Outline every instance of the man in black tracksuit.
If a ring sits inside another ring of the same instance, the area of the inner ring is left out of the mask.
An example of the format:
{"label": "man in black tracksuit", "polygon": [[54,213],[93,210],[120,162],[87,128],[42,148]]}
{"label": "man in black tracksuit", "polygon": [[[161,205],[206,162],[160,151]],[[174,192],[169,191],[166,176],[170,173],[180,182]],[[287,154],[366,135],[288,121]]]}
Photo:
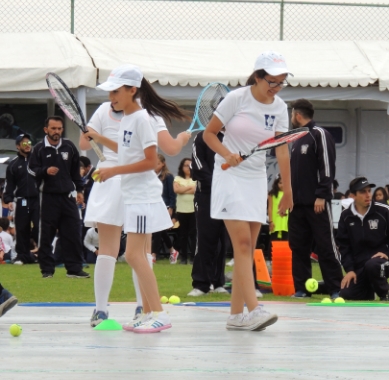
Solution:
{"label": "man in black tracksuit", "polygon": [[377,202],[372,202],[371,188],[376,186],[369,183],[365,177],[359,177],[351,181],[349,190],[354,201],[349,208],[343,211],[339,221],[336,239],[341,255],[342,264],[346,274],[341,283],[340,297],[350,300],[374,300],[376,294],[383,300],[388,301],[389,286],[387,281],[389,265],[388,259],[389,255],[389,205]]}
{"label": "man in black tracksuit", "polygon": [[82,271],[82,245],[80,227],[80,218],[76,202],[76,191],[81,192],[83,185],[80,175],[80,169],[79,154],[75,146],[71,141],[61,138],[63,130],[63,118],[56,116],[51,116],[46,119],[44,130],[47,136],[35,146],[29,162],[29,171],[36,177],[41,193],[41,220],[39,244],[38,258],[43,278],[52,278],[55,270],[55,262],[52,250],[52,242],[58,228],[64,262],[67,271],[67,277],[80,278],[89,278],[89,274]]}
{"label": "man in black tracksuit", "polygon": [[288,226],[289,232],[289,244],[292,251],[292,271],[295,289],[295,297],[309,297],[310,295],[305,288],[305,281],[313,276],[310,257],[313,240],[316,244],[316,252],[319,257],[319,263],[325,285],[332,298],[336,298],[340,290],[340,284],[342,277],[339,253],[337,249],[333,233],[332,216],[331,212],[332,186],[335,174],[335,161],[336,157],[335,144],[331,136],[325,129],[318,127],[312,119],[314,112],[312,104],[303,98],[292,103],[292,124],[294,128],[303,127],[309,127],[309,133],[295,142],[292,147],[291,158],[291,176],[294,207],[289,216]]}
{"label": "man in black tracksuit", "polygon": [[[197,244],[192,271],[192,282],[193,290],[187,295],[194,296],[198,296],[209,292],[212,284],[216,293],[228,293],[224,288],[225,280],[224,273],[226,249],[226,230],[223,221],[212,219],[210,215],[212,178],[213,174],[215,153],[206,145],[203,139],[203,130],[196,135],[193,143],[192,158],[192,179],[197,181],[196,190],[194,198],[197,229]],[[221,142],[223,138],[223,133],[219,132],[218,137]]]}
{"label": "man in black tracksuit", "polygon": [[16,243],[15,248],[17,255],[15,262],[28,263],[34,262],[30,253],[30,238],[32,237],[36,243],[38,242],[39,220],[39,193],[35,179],[28,171],[28,163],[30,159],[32,148],[30,135],[26,134],[22,134],[16,137],[16,145],[18,152],[17,156],[9,164],[6,171],[6,179],[3,197],[4,203],[10,206],[15,202],[14,219],[16,234]]}

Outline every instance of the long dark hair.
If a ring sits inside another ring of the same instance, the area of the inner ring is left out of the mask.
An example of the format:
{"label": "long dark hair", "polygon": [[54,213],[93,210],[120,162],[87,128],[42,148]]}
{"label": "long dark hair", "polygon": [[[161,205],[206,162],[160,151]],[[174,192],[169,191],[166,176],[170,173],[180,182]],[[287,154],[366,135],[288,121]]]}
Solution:
{"label": "long dark hair", "polygon": [[265,70],[261,69],[260,70],[254,71],[248,78],[246,82],[246,86],[253,85],[257,84],[255,78],[259,78],[262,79],[267,75],[269,75]]}
{"label": "long dark hair", "polygon": [[[389,198],[387,193],[385,189],[386,188],[381,187],[377,187],[379,188],[376,188],[373,194],[373,200],[377,202],[384,203],[382,204],[387,204]],[[384,199],[382,200],[376,201],[375,199],[376,193],[379,191],[381,191],[383,195]]]}
{"label": "long dark hair", "polygon": [[158,158],[160,162],[164,165],[161,170],[161,174],[159,176],[160,180],[163,181],[164,181],[168,173],[169,175],[170,173],[170,172],[166,163],[166,159],[165,158],[162,154],[158,154]]}
{"label": "long dark hair", "polygon": [[185,179],[186,177],[186,176],[183,170],[183,167],[185,163],[185,161],[190,161],[190,162],[192,161],[191,158],[183,158],[180,162],[178,169],[178,176],[179,176]]}
{"label": "long dark hair", "polygon": [[142,107],[147,110],[148,114],[154,116],[160,116],[167,120],[171,123],[171,119],[175,119],[184,121],[187,120],[191,120],[186,111],[178,106],[175,102],[161,98],[156,92],[148,81],[144,77],[141,82],[141,87],[137,89],[133,99],[139,98],[141,103]]}
{"label": "long dark hair", "polygon": [[270,196],[275,196],[276,199],[280,190],[279,185],[280,180],[281,182],[281,176],[279,175],[278,174],[272,185],[272,188],[269,193]]}

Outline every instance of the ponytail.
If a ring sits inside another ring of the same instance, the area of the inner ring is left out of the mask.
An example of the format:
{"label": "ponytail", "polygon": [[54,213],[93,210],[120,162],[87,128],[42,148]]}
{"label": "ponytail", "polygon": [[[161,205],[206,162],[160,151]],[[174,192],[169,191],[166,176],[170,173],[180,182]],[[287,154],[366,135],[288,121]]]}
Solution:
{"label": "ponytail", "polygon": [[139,97],[142,107],[152,116],[160,116],[167,120],[171,123],[172,119],[183,120],[191,120],[186,111],[178,106],[175,102],[161,98],[156,92],[148,81],[144,77],[141,82],[141,87],[136,90],[135,98]]}
{"label": "ponytail", "polygon": [[256,85],[256,80],[254,79],[258,78],[262,79],[268,74],[265,70],[261,69],[260,70],[254,71],[249,77],[246,82],[246,86]]}

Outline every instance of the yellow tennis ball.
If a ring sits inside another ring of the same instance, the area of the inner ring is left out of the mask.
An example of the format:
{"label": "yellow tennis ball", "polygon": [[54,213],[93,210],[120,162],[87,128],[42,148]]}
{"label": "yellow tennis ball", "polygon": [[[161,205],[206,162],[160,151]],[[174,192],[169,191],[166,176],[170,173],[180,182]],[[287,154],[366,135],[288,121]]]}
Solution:
{"label": "yellow tennis ball", "polygon": [[160,300],[161,303],[165,304],[169,302],[169,300],[166,296],[162,296]]}
{"label": "yellow tennis ball", "polygon": [[341,297],[337,297],[334,301],[334,303],[345,303],[345,300]]}
{"label": "yellow tennis ball", "polygon": [[15,337],[18,337],[22,332],[22,327],[20,325],[16,324],[12,324],[10,327],[10,334]]}
{"label": "yellow tennis ball", "polygon": [[98,169],[94,171],[92,175],[92,179],[96,182],[100,182],[98,179],[99,170]]}
{"label": "yellow tennis ball", "polygon": [[318,283],[316,279],[310,278],[305,283],[306,290],[312,293],[316,291],[318,288]]}
{"label": "yellow tennis ball", "polygon": [[322,303],[332,303],[331,299],[329,298],[323,298],[321,302]]}
{"label": "yellow tennis ball", "polygon": [[172,295],[169,299],[169,303],[173,304],[177,304],[180,303],[180,298],[178,296]]}

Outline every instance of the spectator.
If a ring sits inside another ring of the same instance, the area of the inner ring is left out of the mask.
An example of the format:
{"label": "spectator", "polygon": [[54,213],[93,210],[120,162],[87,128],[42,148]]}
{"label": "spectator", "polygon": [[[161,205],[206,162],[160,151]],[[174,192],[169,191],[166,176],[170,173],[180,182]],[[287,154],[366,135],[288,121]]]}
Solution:
{"label": "spectator", "polygon": [[18,302],[17,298],[10,293],[7,289],[3,288],[1,284],[0,285],[0,317],[2,316],[16,305]]}
{"label": "spectator", "polygon": [[376,202],[378,202],[388,205],[388,201],[389,199],[388,195],[386,191],[383,187],[380,187],[376,188],[373,194],[373,200]]}
{"label": "spectator", "polygon": [[339,183],[335,178],[333,181],[333,192],[334,194],[338,192],[339,184]]}
{"label": "spectator", "polygon": [[[162,183],[163,187],[162,197],[171,218],[172,218],[176,207],[176,195],[174,191],[173,186],[174,177],[170,172],[166,164],[166,159],[162,154],[158,154],[158,159],[157,166],[155,171]],[[153,260],[155,263],[156,255],[160,252],[162,239],[168,249],[170,254],[170,264],[176,264],[179,253],[174,247],[167,230],[158,232],[152,234],[152,250]]]}
{"label": "spectator", "polygon": [[51,116],[46,119],[44,130],[46,135],[42,142],[38,143],[35,147],[29,163],[29,170],[39,182],[41,193],[41,224],[38,257],[43,279],[53,277],[55,270],[55,260],[52,253],[52,243],[58,228],[65,267],[67,271],[67,277],[74,278],[90,278],[89,274],[82,270],[83,261],[80,218],[75,197],[77,192],[82,192],[82,182],[79,169],[79,155],[77,149],[71,141],[61,137],[63,132],[63,119],[58,116]]}
{"label": "spectator", "polygon": [[0,229],[1,227],[0,237],[3,243],[4,247],[4,255],[3,260],[11,260],[11,252],[13,244],[13,239],[12,235],[7,231],[9,231],[10,223],[9,219],[2,217],[4,218],[0,218]]}
{"label": "spectator", "polygon": [[85,156],[80,156],[80,162],[83,163],[84,167],[84,174],[82,175],[82,179],[84,187],[84,193],[83,191],[85,204],[87,204],[88,200],[94,181],[92,177],[93,174],[95,170],[95,168],[92,164],[89,158]]}
{"label": "spectator", "polygon": [[[210,149],[203,139],[203,132],[199,132],[194,139],[192,153],[192,171],[193,179],[196,180],[196,190],[194,199],[195,203],[195,210],[197,229],[197,244],[191,276],[192,276],[192,289],[187,296],[198,296],[203,295],[209,292],[212,285],[214,293],[228,293],[224,287],[225,281],[224,271],[226,251],[226,242],[227,234],[223,220],[211,218],[211,193],[213,172],[214,168],[215,152]],[[219,141],[223,141],[224,132],[220,131],[217,135]]]}
{"label": "spectator", "polygon": [[95,264],[96,262],[97,256],[99,252],[99,240],[98,229],[96,228],[89,228],[84,238],[84,249],[86,261],[88,263]]}
{"label": "spectator", "polygon": [[[180,226],[179,233],[181,256],[180,264],[188,264],[188,246],[190,242],[190,250],[192,257],[194,257],[196,244],[196,222],[194,208],[194,195],[196,186],[196,182],[192,180],[190,167],[191,165],[191,158],[185,158],[181,160],[178,169],[178,174],[174,179],[174,191],[177,195],[177,216]],[[189,257],[189,263],[192,263],[192,259]]]}
{"label": "spectator", "polygon": [[0,115],[0,138],[9,139],[14,139],[19,135],[24,134],[24,131],[16,125],[15,124],[14,116],[11,113],[7,112]]}
{"label": "spectator", "polygon": [[293,128],[308,127],[311,132],[294,142],[291,154],[291,173],[294,207],[289,216],[289,242],[292,252],[292,273],[296,292],[293,297],[299,298],[310,297],[305,288],[305,281],[313,276],[310,257],[313,240],[315,241],[315,252],[318,256],[324,282],[332,298],[338,298],[342,276],[339,253],[336,246],[333,232],[331,208],[332,190],[335,172],[335,144],[330,134],[325,129],[318,127],[312,119],[314,114],[313,106],[308,100],[300,99],[291,104],[292,108],[292,122]]}
{"label": "spectator", "polygon": [[343,267],[346,273],[341,283],[340,296],[348,300],[374,300],[376,294],[384,301],[389,301],[388,294],[389,286],[387,281],[389,265],[388,259],[389,253],[389,206],[379,202],[372,202],[371,190],[375,185],[369,183],[365,177],[358,177],[350,182],[350,191],[354,200],[350,207],[341,214],[336,239],[341,255]]}
{"label": "spectator", "polygon": [[341,200],[346,198],[345,194],[344,194],[340,192],[336,192],[334,195],[334,199],[337,200]]}
{"label": "spectator", "polygon": [[[38,242],[40,210],[39,193],[35,178],[28,170],[28,165],[30,161],[32,150],[30,134],[23,134],[16,137],[16,147],[18,151],[17,157],[15,157],[7,167],[5,188],[3,195],[4,202],[8,205],[9,210],[14,213],[14,220],[16,231],[16,239],[15,248],[17,255],[15,260],[16,264],[31,263],[29,244],[31,237]],[[4,241],[7,249],[7,239],[5,236]],[[4,231],[8,230],[8,226],[2,230]]]}

